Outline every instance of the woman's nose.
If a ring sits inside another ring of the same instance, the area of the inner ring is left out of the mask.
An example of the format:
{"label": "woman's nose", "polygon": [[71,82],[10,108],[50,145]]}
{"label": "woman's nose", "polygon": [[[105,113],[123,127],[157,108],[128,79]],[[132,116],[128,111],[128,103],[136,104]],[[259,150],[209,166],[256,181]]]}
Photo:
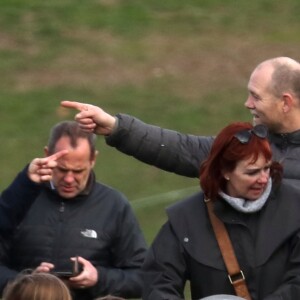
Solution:
{"label": "woman's nose", "polygon": [[259,180],[260,183],[265,183],[268,181],[270,174],[269,176],[269,172],[267,172],[263,171],[260,175]]}

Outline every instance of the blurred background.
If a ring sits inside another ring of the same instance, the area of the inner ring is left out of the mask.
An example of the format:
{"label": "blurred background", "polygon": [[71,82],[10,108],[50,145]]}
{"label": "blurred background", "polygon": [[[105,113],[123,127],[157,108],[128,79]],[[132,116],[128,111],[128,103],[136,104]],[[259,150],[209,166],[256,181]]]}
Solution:
{"label": "blurred background", "polygon": [[[149,123],[197,135],[214,135],[224,126],[233,121],[250,121],[250,115],[243,105],[247,95],[247,84],[250,74],[257,64],[268,58],[279,56],[288,56],[300,60],[300,2],[296,0],[200,0],[151,0],[147,1],[133,0],[53,0],[49,1],[29,0],[0,0],[0,111],[1,129],[0,166],[0,186],[1,192],[32,158],[43,156],[43,148],[47,142],[49,130],[57,121],[74,118],[75,112],[60,108],[60,101],[66,99],[96,104],[113,115],[119,112],[131,114]],[[143,164],[106,145],[101,136],[98,140],[99,155],[95,170],[99,180],[123,192],[131,202],[143,229],[149,245],[166,217],[164,207],[198,190],[198,180],[177,176]]]}

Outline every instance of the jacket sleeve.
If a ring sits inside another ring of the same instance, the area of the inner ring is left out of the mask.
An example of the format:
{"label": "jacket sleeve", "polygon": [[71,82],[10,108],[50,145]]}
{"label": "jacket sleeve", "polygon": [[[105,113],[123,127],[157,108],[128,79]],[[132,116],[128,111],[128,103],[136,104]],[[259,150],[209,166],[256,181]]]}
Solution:
{"label": "jacket sleeve", "polygon": [[11,232],[20,222],[23,218],[27,212],[40,191],[39,186],[30,180],[27,175],[27,167],[22,171],[20,172],[11,184],[7,189],[3,191],[0,197],[0,232],[7,234]]}
{"label": "jacket sleeve", "polygon": [[209,137],[189,135],[147,124],[133,117],[123,114],[117,114],[118,126],[112,134],[106,137],[106,141],[108,145],[115,147],[120,151],[137,159],[148,164],[153,165],[161,169],[181,175],[189,177],[199,177],[199,169],[200,163],[208,156],[214,137]]}
{"label": "jacket sleeve", "polygon": [[154,240],[149,250],[142,268],[143,284],[143,300],[177,300],[184,299],[184,289],[187,277],[186,271],[187,269],[182,248],[171,227],[168,221],[161,229],[157,236]]}
{"label": "jacket sleeve", "polygon": [[142,290],[141,267],[145,257],[147,249],[147,246],[143,235],[137,220],[127,200],[127,202],[121,212],[118,222],[118,233],[111,251],[112,255],[112,267],[101,267],[97,268],[98,272],[98,284],[92,288],[92,293],[95,298],[100,295],[104,295],[111,294],[115,296],[121,296],[125,298],[138,298],[141,296]]}
{"label": "jacket sleeve", "polygon": [[10,241],[10,237],[6,236],[3,236],[0,232],[0,299],[6,285],[7,285],[8,281],[12,280],[17,276],[18,272],[14,270],[9,268],[9,257]]}
{"label": "jacket sleeve", "polygon": [[279,285],[277,289],[271,294],[264,298],[264,300],[279,300],[283,299],[288,300],[300,299],[300,231],[296,236],[293,241],[293,246],[291,250],[290,258],[288,262],[286,262],[287,266],[287,270],[283,276],[283,280],[281,285]]}

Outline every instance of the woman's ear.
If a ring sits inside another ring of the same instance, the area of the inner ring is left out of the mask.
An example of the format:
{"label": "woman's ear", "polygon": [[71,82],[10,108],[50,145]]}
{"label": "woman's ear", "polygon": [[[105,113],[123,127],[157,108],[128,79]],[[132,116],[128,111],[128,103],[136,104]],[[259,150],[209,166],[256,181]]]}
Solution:
{"label": "woman's ear", "polygon": [[230,177],[228,172],[222,172],[222,174],[225,180],[228,181],[230,180]]}

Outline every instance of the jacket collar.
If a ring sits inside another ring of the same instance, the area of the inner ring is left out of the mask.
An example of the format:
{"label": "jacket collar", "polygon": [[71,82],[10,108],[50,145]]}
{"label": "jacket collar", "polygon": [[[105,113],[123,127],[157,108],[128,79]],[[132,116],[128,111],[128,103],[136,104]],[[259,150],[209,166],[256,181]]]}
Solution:
{"label": "jacket collar", "polygon": [[87,184],[85,188],[79,195],[80,196],[84,196],[90,194],[90,193],[95,182],[95,174],[92,170],[89,177],[89,178],[87,182]]}
{"label": "jacket collar", "polygon": [[269,136],[269,140],[281,148],[285,148],[289,146],[290,145],[300,145],[300,130],[298,130],[291,133],[280,133],[282,134],[270,133]]}

